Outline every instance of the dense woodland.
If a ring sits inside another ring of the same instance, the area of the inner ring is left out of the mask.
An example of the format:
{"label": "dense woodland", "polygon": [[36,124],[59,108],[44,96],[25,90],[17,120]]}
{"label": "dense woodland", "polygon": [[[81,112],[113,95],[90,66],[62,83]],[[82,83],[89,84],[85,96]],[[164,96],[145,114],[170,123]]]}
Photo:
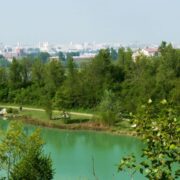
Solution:
{"label": "dense woodland", "polygon": [[141,104],[145,103],[150,98],[154,101],[158,101],[165,99],[176,107],[180,101],[180,49],[174,49],[171,44],[166,44],[164,41],[160,46],[158,56],[151,57],[139,56],[134,62],[132,59],[132,50],[128,49],[120,48],[117,54],[113,49],[101,50],[96,57],[87,63],[82,63],[80,67],[76,65],[70,55],[66,60],[48,61],[48,55],[46,54],[35,57],[25,57],[21,59],[13,59],[12,63],[0,68],[0,102],[13,103],[22,105],[29,104],[31,105],[46,106],[59,109],[73,109],[77,108],[86,109],[91,109],[106,108],[112,111],[127,112],[136,112]]}

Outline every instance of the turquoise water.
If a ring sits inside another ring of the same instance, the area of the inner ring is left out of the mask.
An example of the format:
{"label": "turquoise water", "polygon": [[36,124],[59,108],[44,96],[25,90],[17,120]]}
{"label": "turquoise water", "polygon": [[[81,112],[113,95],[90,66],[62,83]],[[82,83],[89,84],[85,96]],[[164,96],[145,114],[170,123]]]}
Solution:
{"label": "turquoise water", "polygon": [[[85,131],[67,131],[54,129],[42,128],[42,137],[46,143],[44,151],[48,154],[50,154],[53,161],[53,167],[55,170],[54,180],[59,180],[86,180],[92,180],[96,179],[101,180],[130,180],[130,177],[128,173],[117,173],[117,166],[123,156],[133,153],[139,158],[141,153],[141,150],[143,145],[140,140],[136,138],[124,136],[117,136],[104,133],[93,132]],[[6,129],[7,125],[7,121],[0,121],[1,128]],[[141,180],[145,179],[139,174],[134,175],[134,180]],[[30,133],[36,127],[28,126],[24,129]],[[93,172],[95,172],[96,178],[94,177]]]}

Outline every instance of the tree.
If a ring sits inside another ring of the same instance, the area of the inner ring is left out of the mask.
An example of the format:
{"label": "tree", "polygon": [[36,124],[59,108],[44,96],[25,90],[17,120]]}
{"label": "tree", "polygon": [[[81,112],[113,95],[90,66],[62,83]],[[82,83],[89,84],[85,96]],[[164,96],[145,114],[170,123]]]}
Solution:
{"label": "tree", "polygon": [[10,66],[9,71],[9,85],[11,89],[17,89],[22,87],[22,67],[18,61],[14,58]]}
{"label": "tree", "polygon": [[48,180],[52,179],[53,175],[53,173],[51,169],[52,163],[50,157],[41,155],[42,152],[40,151],[31,151],[33,152],[28,152],[28,155],[25,157],[16,165],[15,166],[11,174],[11,178],[15,180],[23,179],[36,180],[42,179],[44,180]]}
{"label": "tree", "polygon": [[0,67],[7,67],[11,64],[10,63],[7,59],[6,60],[4,56],[0,55]]}
{"label": "tree", "polygon": [[32,74],[32,81],[36,86],[40,87],[44,86],[45,80],[44,81],[45,77],[44,78],[45,74],[45,69],[44,64],[39,60],[41,59],[36,59],[32,66],[32,70],[31,68]]}
{"label": "tree", "polygon": [[69,57],[67,63],[66,76],[64,81],[62,85],[57,91],[55,97],[55,103],[58,108],[72,108],[76,106],[78,106],[79,90],[78,72],[76,66],[76,65],[71,57]]}
{"label": "tree", "polygon": [[61,61],[52,61],[46,64],[45,75],[45,88],[47,92],[48,93],[49,93],[52,98],[55,94],[55,93],[60,86],[61,86],[63,82],[65,77],[64,76],[64,69],[61,63],[59,62]]}
{"label": "tree", "polygon": [[163,41],[162,40],[160,47],[159,45],[159,50],[162,55],[164,54],[166,46],[167,46],[167,42]]}
{"label": "tree", "polygon": [[6,173],[6,177],[3,178],[12,179],[42,179],[40,178],[44,177],[44,179],[49,180],[53,178],[52,162],[49,156],[44,155],[43,150],[43,144],[44,144],[41,138],[40,137],[40,132],[41,131],[37,130],[29,136],[25,134],[23,130],[22,125],[16,122],[12,122],[9,126],[4,138],[2,140],[0,144],[0,166]]}
{"label": "tree", "polygon": [[28,138],[27,150],[26,154],[14,167],[12,172],[11,173],[11,178],[14,179],[23,179],[38,180],[40,179],[49,180],[53,178],[52,162],[50,156],[48,156],[44,155],[43,150],[42,141],[39,136],[39,130],[29,137]]}
{"label": "tree", "polygon": [[[180,55],[179,50],[173,48],[171,44],[162,43],[160,47],[159,47],[161,55],[160,58],[159,66],[157,67],[156,84],[156,93],[157,93],[159,98],[165,98],[170,100],[172,98],[168,96],[170,95],[173,95],[173,93],[177,93],[178,84],[180,83],[179,75],[180,65]],[[173,102],[176,103],[177,103],[178,99],[178,96],[175,95],[173,98]],[[177,99],[174,99],[174,97],[177,97]]]}
{"label": "tree", "polygon": [[50,55],[49,53],[45,52],[40,52],[38,55],[38,59],[40,59],[42,63],[47,63],[49,59]]}
{"label": "tree", "polygon": [[114,48],[111,48],[110,51],[112,61],[113,60],[117,60],[118,54]]}
{"label": "tree", "polygon": [[42,97],[43,106],[45,107],[45,110],[50,120],[52,117],[53,99],[58,89],[62,86],[64,79],[64,69],[60,61],[51,61],[50,63],[46,64],[45,79],[45,84],[44,91]]}
{"label": "tree", "polygon": [[2,99],[2,101],[7,99],[8,95],[8,82],[7,84],[8,79],[8,75],[6,69],[0,67],[0,102]]}
{"label": "tree", "polygon": [[114,125],[118,120],[119,122],[119,116],[120,112],[119,111],[119,107],[118,102],[114,94],[110,91],[105,90],[105,92],[101,102],[100,103],[98,107],[99,116],[100,120],[100,122],[104,123],[106,125]]}
{"label": "tree", "polygon": [[162,100],[160,105],[154,105],[151,99],[149,99],[147,106],[143,106],[143,111],[138,115],[134,119],[132,123],[136,130],[138,136],[139,136],[146,142],[146,146],[143,150],[142,157],[147,158],[139,163],[136,160],[134,156],[129,156],[122,159],[119,166],[119,172],[127,169],[133,170],[132,175],[137,171],[145,175],[149,179],[166,180],[172,180],[180,177],[180,170],[176,168],[174,169],[174,164],[180,164],[180,142],[179,138],[180,126],[180,122],[177,118],[177,115],[170,105],[168,105],[166,99]]}
{"label": "tree", "polygon": [[98,104],[101,99],[105,89],[109,89],[111,80],[111,60],[110,53],[109,49],[103,49],[105,50],[100,50],[100,51],[96,57],[94,58],[92,62],[89,66],[87,70],[87,73],[85,73],[89,76],[87,77],[88,83],[92,83],[92,85],[93,89],[91,89],[94,94],[94,104]]}
{"label": "tree", "polygon": [[65,61],[66,59],[66,58],[63,52],[60,51],[58,54],[59,60],[61,61]]}
{"label": "tree", "polygon": [[130,48],[124,49],[126,48],[120,48],[118,51],[118,65],[124,69],[124,71],[128,72],[129,71],[131,67],[133,62],[132,59],[132,50]]}
{"label": "tree", "polygon": [[50,94],[45,95],[47,96],[42,96],[42,103],[44,107],[46,113],[50,121],[52,118],[53,110],[52,97],[51,99]]}
{"label": "tree", "polygon": [[21,70],[22,82],[22,87],[24,88],[31,84],[31,79],[32,81],[31,74],[31,65],[32,67],[31,61],[27,58],[23,58],[20,62],[21,67],[22,71]]}

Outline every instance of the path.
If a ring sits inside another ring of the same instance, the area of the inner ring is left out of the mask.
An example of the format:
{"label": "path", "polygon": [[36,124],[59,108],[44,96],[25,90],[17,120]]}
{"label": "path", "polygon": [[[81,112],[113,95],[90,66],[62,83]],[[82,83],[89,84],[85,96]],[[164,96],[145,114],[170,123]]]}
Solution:
{"label": "path", "polygon": [[[89,117],[93,117],[93,114],[86,113],[74,112],[68,112],[72,115],[75,115]],[[36,108],[24,107],[23,105],[23,110],[27,110],[38,111],[44,112],[45,110],[40,108]],[[1,107],[8,108],[12,108],[19,109],[19,107],[18,106],[4,105],[0,105]],[[52,112],[60,112],[56,110],[55,110]]]}

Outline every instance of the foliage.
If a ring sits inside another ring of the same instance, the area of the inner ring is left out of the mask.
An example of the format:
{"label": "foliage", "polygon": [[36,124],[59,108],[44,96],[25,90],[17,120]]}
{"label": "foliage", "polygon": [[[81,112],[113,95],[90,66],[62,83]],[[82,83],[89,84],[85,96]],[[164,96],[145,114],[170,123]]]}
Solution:
{"label": "foliage", "polygon": [[80,93],[78,91],[78,71],[77,71],[75,63],[74,63],[72,58],[71,57],[68,59],[67,66],[66,77],[61,87],[57,90],[55,98],[55,103],[58,109],[67,108],[71,108],[75,107],[78,103],[78,95],[76,94]]}
{"label": "foliage", "polygon": [[52,106],[52,102],[49,96],[45,97],[44,96],[43,101],[45,103],[43,103],[45,111],[47,115],[49,120],[53,119],[52,118],[52,113],[53,109]]}
{"label": "foliage", "polygon": [[1,55],[0,56],[0,67],[8,67],[10,63],[10,62]]}
{"label": "foliage", "polygon": [[[130,111],[134,114],[140,113],[136,117],[136,124],[139,135],[143,135],[143,139],[149,139],[147,146],[149,153],[153,148],[153,153],[143,155],[151,160],[138,167],[140,171],[152,179],[152,175],[158,175],[158,179],[173,177],[170,170],[171,164],[176,161],[177,149],[177,136],[179,121],[175,121],[176,117],[173,110],[178,111],[180,99],[180,50],[174,48],[170,43],[162,42],[156,56],[152,57],[139,56],[135,62],[132,58],[132,50],[129,48],[119,48],[118,53],[113,49],[106,49],[100,50],[98,54],[89,62],[79,67],[76,66],[72,57],[80,53],[68,53],[66,58],[63,53],[59,53],[60,61],[49,61],[49,53],[37,53],[34,56],[21,59],[13,59],[12,63],[7,67],[0,67],[0,102],[36,105],[44,107],[50,119],[52,118],[52,108],[63,109],[71,109],[75,108],[88,109],[86,108],[98,109],[101,122],[113,126],[116,122],[121,121],[125,113],[129,114]],[[146,108],[139,108],[146,103],[146,98],[153,99],[153,102],[158,102],[162,99],[166,99],[170,103],[174,110],[170,108],[166,105],[166,109],[156,105],[154,107],[150,104]],[[134,158],[128,157],[134,161],[129,167],[134,168],[133,164],[137,165]],[[42,158],[37,152],[35,159]],[[157,164],[161,169],[156,169]],[[21,164],[26,164],[24,160]],[[156,126],[157,130],[152,128]],[[60,63],[64,60],[63,64]]]}
{"label": "foliage", "polygon": [[3,178],[12,179],[40,179],[44,176],[44,179],[52,179],[53,177],[52,162],[49,156],[44,155],[43,150],[43,142],[41,138],[40,137],[40,132],[41,131],[37,130],[29,136],[25,133],[22,127],[22,125],[16,122],[11,122],[4,138],[2,138],[0,145],[0,167],[1,167],[0,171],[3,170],[6,172],[6,176]]}
{"label": "foliage", "polygon": [[18,110],[16,109],[11,108],[7,108],[7,113],[18,114]]}
{"label": "foliage", "polygon": [[115,96],[111,91],[107,91],[107,89],[104,94],[103,100],[101,102],[98,107],[98,109],[100,121],[101,122],[107,125],[113,125],[118,121],[120,120],[119,117],[120,119],[119,112],[120,114],[119,110],[118,101],[117,101]]}
{"label": "foliage", "polygon": [[38,152],[29,152],[29,154],[25,157],[16,165],[15,166],[12,173],[11,174],[11,178],[15,180],[22,179],[26,179],[35,180],[42,179],[47,180],[52,179],[53,175],[53,173],[51,169],[52,164],[51,159],[47,156],[42,156],[40,151],[36,151]]}
{"label": "foliage", "polygon": [[117,60],[118,54],[115,49],[111,48],[110,51],[112,61],[113,60]]}
{"label": "foliage", "polygon": [[119,171],[125,170],[129,168],[134,173],[133,174],[137,171],[145,175],[149,179],[155,179],[162,180],[166,179],[170,180],[178,178],[180,176],[179,172],[180,170],[175,167],[179,165],[180,161],[180,144],[179,140],[180,126],[180,122],[177,118],[177,115],[174,109],[172,109],[170,105],[168,105],[166,100],[161,101],[160,105],[155,105],[150,98],[147,105],[142,107],[143,110],[136,116],[132,122],[137,132],[138,136],[142,137],[146,145],[143,151],[142,156],[144,160],[140,162],[136,162],[135,156],[129,156],[122,159],[119,166]]}
{"label": "foliage", "polygon": [[155,101],[159,101],[164,98],[173,105],[178,106],[180,101],[180,93],[179,89],[180,83],[180,50],[173,48],[171,44],[163,42],[159,48],[159,53],[154,57],[139,56],[135,63],[132,59],[132,50],[129,48],[119,48],[118,53],[113,49],[106,49],[100,50],[98,54],[91,60],[87,63],[79,67],[75,63],[72,57],[78,53],[71,53],[66,56],[68,57],[63,57],[64,54],[60,53],[61,59],[65,58],[65,62],[61,61],[50,61],[48,53],[39,53],[32,57],[29,56],[21,59],[13,59],[12,63],[7,67],[0,67],[0,101],[10,103],[36,105],[45,107],[46,98],[51,103],[53,108],[61,109],[65,108],[66,109],[78,108],[85,109],[90,108],[94,109],[99,106],[104,99],[104,93],[106,90],[112,93],[119,102],[118,108],[121,113],[128,112],[136,113],[141,105],[146,101],[144,97],[151,98]]}
{"label": "foliage", "polygon": [[50,54],[46,52],[40,52],[38,55],[38,59],[42,60],[40,61],[44,63],[48,62],[48,60],[50,56]]}

